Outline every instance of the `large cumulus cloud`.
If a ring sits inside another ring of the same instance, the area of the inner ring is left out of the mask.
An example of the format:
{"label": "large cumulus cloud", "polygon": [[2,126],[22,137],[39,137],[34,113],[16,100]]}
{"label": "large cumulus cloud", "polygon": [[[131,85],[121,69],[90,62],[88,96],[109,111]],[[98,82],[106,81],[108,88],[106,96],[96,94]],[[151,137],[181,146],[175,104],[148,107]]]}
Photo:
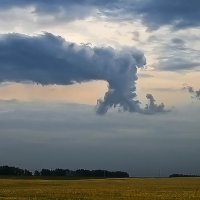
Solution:
{"label": "large cumulus cloud", "polygon": [[145,63],[145,59],[143,53],[133,48],[125,48],[122,50],[116,50],[110,47],[101,48],[95,47],[93,48],[87,45],[77,45],[74,43],[66,42],[62,37],[56,36],[50,33],[44,33],[44,34],[31,37],[26,35],[18,34],[12,33],[14,34],[6,34],[0,35],[0,81],[14,81],[18,82],[25,81],[31,81],[43,84],[72,84],[75,82],[82,82],[92,80],[107,80],[112,85],[118,84],[115,80],[117,75],[120,81],[119,85],[123,85],[123,81],[127,77],[129,70],[133,68],[133,78],[138,67],[142,67]]}
{"label": "large cumulus cloud", "polygon": [[[49,33],[35,36],[30,36],[12,33],[14,34],[5,34],[0,36],[0,82],[12,81],[17,82],[30,81],[44,85],[52,84],[67,85],[77,82],[81,82],[93,80],[104,80],[108,82],[108,91],[103,100],[98,100],[97,113],[101,114],[105,114],[109,108],[118,106],[126,111],[133,112],[140,112],[144,113],[139,106],[139,102],[136,98],[136,90],[137,68],[143,67],[146,63],[146,60],[142,52],[133,48],[126,48],[119,50],[114,49],[110,47],[91,47],[87,45],[78,45],[66,41],[62,38]],[[164,106],[163,109],[158,111],[164,111]]]}

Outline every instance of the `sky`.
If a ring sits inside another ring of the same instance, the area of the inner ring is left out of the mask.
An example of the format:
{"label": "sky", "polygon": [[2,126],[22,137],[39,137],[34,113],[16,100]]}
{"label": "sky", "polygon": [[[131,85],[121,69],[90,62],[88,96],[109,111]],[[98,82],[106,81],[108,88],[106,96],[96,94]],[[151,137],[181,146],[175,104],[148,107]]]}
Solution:
{"label": "sky", "polygon": [[158,176],[160,169],[163,176],[175,173],[200,174],[200,162],[198,158],[200,133],[199,134],[200,104],[200,23],[199,0],[176,0],[172,1],[160,0],[111,0],[107,1],[87,0],[54,0],[50,2],[37,0],[1,0],[0,5],[0,153],[0,165],[13,165],[32,170],[44,168],[94,169],[123,170],[128,172],[133,176]]}

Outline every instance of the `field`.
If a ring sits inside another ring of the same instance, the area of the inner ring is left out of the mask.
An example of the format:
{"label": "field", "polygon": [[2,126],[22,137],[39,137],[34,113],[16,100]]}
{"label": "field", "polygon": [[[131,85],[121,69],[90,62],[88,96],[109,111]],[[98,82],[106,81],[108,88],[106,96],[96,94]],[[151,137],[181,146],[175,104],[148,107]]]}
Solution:
{"label": "field", "polygon": [[44,200],[77,200],[92,199],[98,200],[121,199],[130,200],[128,199],[139,200],[173,200],[177,199],[186,200],[200,200],[200,178],[170,178],[172,179],[164,178],[156,178],[158,179],[148,178],[144,179],[140,178],[135,178],[133,179],[101,179],[93,180],[95,179],[85,180],[52,180],[10,179],[0,179],[0,200],[37,200],[35,199]]}

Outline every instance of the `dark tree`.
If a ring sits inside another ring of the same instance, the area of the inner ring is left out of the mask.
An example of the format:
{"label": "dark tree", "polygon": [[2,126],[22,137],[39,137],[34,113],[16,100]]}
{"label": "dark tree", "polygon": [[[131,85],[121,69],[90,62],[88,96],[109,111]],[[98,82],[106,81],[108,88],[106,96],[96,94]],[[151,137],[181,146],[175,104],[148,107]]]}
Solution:
{"label": "dark tree", "polygon": [[35,176],[40,176],[40,172],[37,170],[35,170],[34,175]]}
{"label": "dark tree", "polygon": [[40,173],[42,177],[43,176],[51,176],[52,175],[51,170],[47,169],[42,169]]}
{"label": "dark tree", "polygon": [[1,166],[0,169],[0,175],[15,176],[32,176],[32,172],[29,171],[25,169],[25,170],[19,168],[6,166]]}

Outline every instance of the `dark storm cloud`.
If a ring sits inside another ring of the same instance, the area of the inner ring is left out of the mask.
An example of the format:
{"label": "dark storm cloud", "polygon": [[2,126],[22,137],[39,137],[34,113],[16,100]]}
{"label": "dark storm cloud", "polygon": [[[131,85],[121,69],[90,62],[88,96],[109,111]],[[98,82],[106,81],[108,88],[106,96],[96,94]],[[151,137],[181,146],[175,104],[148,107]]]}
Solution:
{"label": "dark storm cloud", "polygon": [[63,38],[55,36],[49,33],[44,33],[46,34],[31,37],[29,36],[18,34],[6,34],[0,36],[0,82],[12,81],[17,82],[30,81],[44,85],[52,84],[67,85],[77,82],[81,82],[93,80],[103,80],[107,81],[109,85],[109,89],[104,98],[104,100],[98,100],[97,113],[101,114],[105,114],[110,107],[120,106],[124,111],[135,112],[140,112],[139,101],[133,99],[137,97],[135,83],[137,79],[137,67],[143,67],[146,62],[144,55],[139,50],[127,48],[122,50],[115,50],[112,48],[103,48],[92,47],[85,45],[77,45],[73,43],[66,42]]}
{"label": "dark storm cloud", "polygon": [[90,0],[54,0],[49,1],[33,0],[2,0],[0,3],[0,9],[4,9],[3,10],[17,7],[18,8],[32,8],[34,14],[39,15],[37,16],[47,15],[51,16],[51,20],[53,21],[58,20],[58,21],[62,20],[66,22],[68,21],[72,21],[78,19],[83,19],[87,17],[92,15],[97,16],[97,13],[102,12],[99,10],[110,10],[114,9],[118,6],[119,2],[118,0],[117,1],[113,0],[109,1],[103,0],[104,1]]}
{"label": "dark storm cloud", "polygon": [[131,12],[131,9],[141,16],[143,23],[147,25],[150,29],[156,29],[164,25],[171,25],[176,29],[183,29],[185,28],[199,26],[200,24],[199,17],[200,19],[200,11],[199,13],[200,1],[198,0],[175,0],[171,1],[161,0],[144,0],[140,1],[134,1],[135,3],[132,8],[129,8]]}
{"label": "dark storm cloud", "polygon": [[67,42],[62,38],[46,32],[45,34],[31,37],[26,35],[18,34],[8,34],[0,35],[0,82],[11,81],[19,82],[26,81],[31,81],[45,85],[48,84],[58,84],[65,85],[72,84],[75,82],[82,82],[92,80],[107,80],[112,85],[117,84],[115,80],[116,75],[121,80],[123,80],[131,68],[133,68],[133,78],[136,71],[137,67],[142,67],[145,63],[145,59],[143,53],[135,49],[123,49],[123,51],[118,51],[112,48],[101,48],[95,47],[93,48],[87,45],[77,45],[74,43]]}
{"label": "dark storm cloud", "polygon": [[46,14],[55,15],[53,16],[60,19],[62,18],[67,21],[78,19],[82,19],[93,14],[95,12],[105,16],[111,20],[116,20],[120,21],[129,20],[141,19],[144,24],[151,30],[157,29],[164,25],[170,25],[176,29],[182,29],[190,27],[195,27],[200,25],[200,20],[199,22],[200,14],[199,10],[200,4],[200,0],[176,0],[172,1],[160,0],[123,0],[125,1],[115,0],[106,1],[104,0],[100,1],[96,0],[80,0],[76,1],[68,0],[52,0],[51,2],[47,1],[35,0],[2,0],[0,3],[0,9],[7,9],[15,7],[33,7],[35,13],[39,14]]}
{"label": "dark storm cloud", "polygon": [[18,34],[5,34],[0,36],[0,82],[22,82],[30,81],[44,85],[54,84],[63,85],[67,85],[79,82],[83,82],[93,80],[104,80],[108,82],[108,89],[103,100],[98,100],[96,109],[98,114],[104,114],[112,107],[120,107],[123,111],[147,113],[147,109],[143,110],[140,107],[140,102],[135,98],[137,97],[136,90],[137,68],[142,67],[146,64],[146,60],[142,52],[133,48],[125,48],[122,50],[116,50],[110,47],[105,48],[91,47],[87,45],[77,45],[73,43],[66,42],[63,38],[48,33],[36,36],[29,36]]}

